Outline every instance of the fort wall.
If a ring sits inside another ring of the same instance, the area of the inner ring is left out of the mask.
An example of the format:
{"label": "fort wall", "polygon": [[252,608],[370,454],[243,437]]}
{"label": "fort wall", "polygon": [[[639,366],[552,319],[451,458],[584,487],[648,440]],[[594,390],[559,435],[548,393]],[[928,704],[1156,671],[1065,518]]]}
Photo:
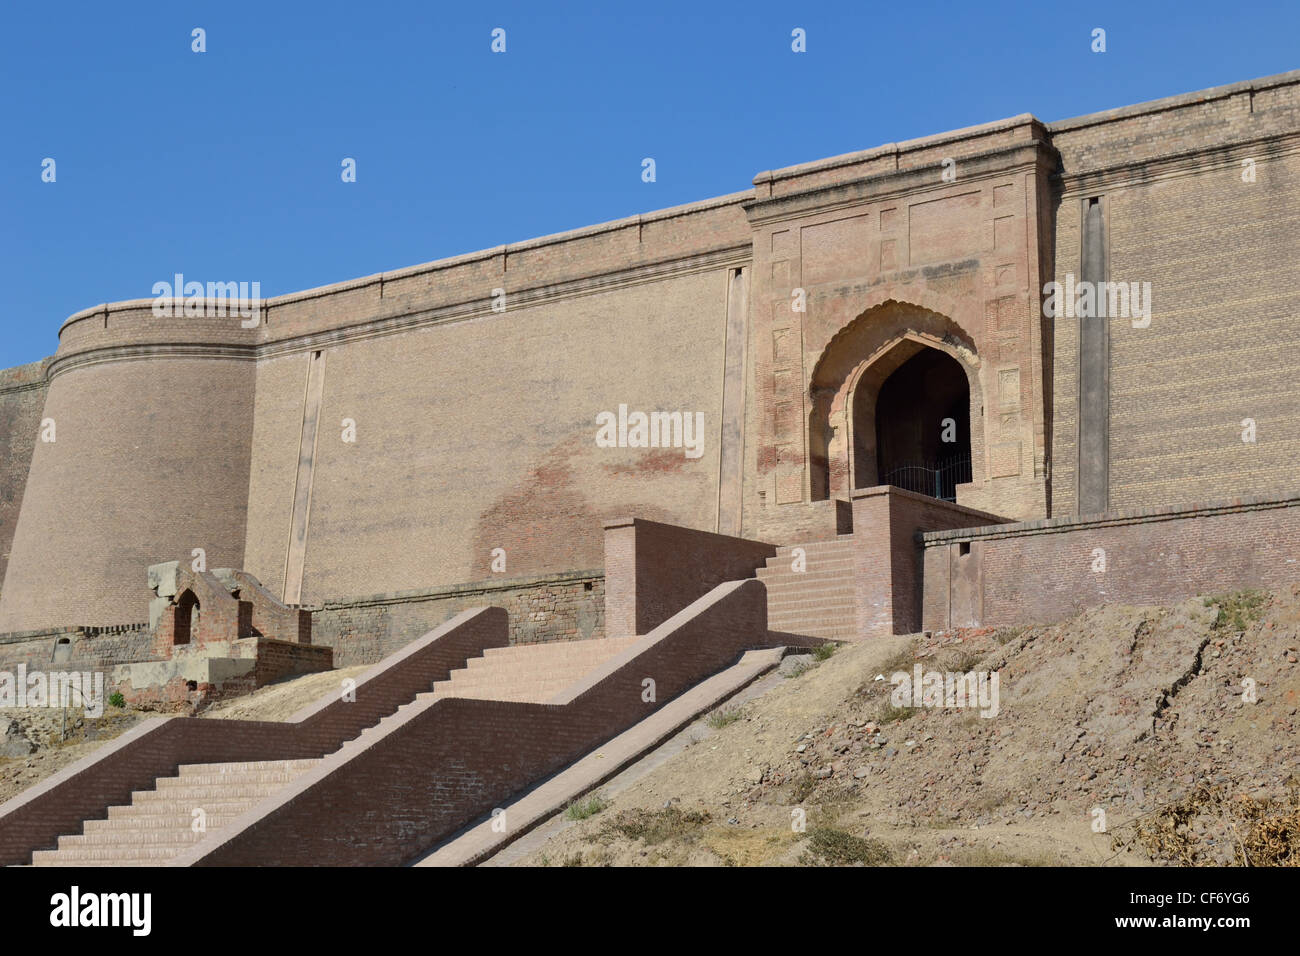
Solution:
{"label": "fort wall", "polygon": [[[1300,348],[1300,256],[1300,85],[1294,72],[1048,125],[1062,167],[1055,218],[1055,281],[1081,275],[1080,222],[1087,203],[1096,198],[1102,205],[1110,282],[1150,282],[1153,306],[1149,328],[1135,328],[1128,319],[1109,319],[1108,509],[1133,509],[1213,499],[1228,493],[1267,494],[1296,489],[1300,444],[1300,392],[1295,383],[1296,355]],[[1078,503],[1079,446],[1079,318],[1055,322],[1052,515],[1087,513]],[[1242,442],[1244,418],[1257,423],[1257,442]]]}
{"label": "fort wall", "polygon": [[[1028,115],[760,174],[742,193],[266,300],[252,315],[155,316],[152,299],[100,305],[68,318],[53,358],[0,377],[0,438],[11,450],[0,473],[0,537],[10,554],[0,595],[0,631],[144,621],[143,567],[205,549],[207,565],[245,568],[286,604],[341,605],[353,595],[433,594],[493,578],[534,579],[601,566],[601,521],[622,515],[782,544],[843,534],[851,493],[875,485],[875,400],[890,374],[926,349],[945,354],[967,379],[971,478],[956,488],[957,505],[1020,520],[1159,507],[1234,494],[1283,495],[1300,483],[1300,394],[1293,386],[1300,208],[1293,199],[1300,166],[1300,72],[1045,125]],[[1151,325],[1044,318],[1043,284],[1086,275],[1152,285]],[[702,413],[706,433],[699,458],[676,448],[597,447],[597,414],[628,411]],[[399,628],[404,635],[444,611],[442,597],[430,598]],[[41,418],[57,421],[57,443],[35,441]],[[559,637],[544,625],[518,639]],[[1257,440],[1240,440],[1248,418]]]}
{"label": "fort wall", "polygon": [[196,547],[205,550],[207,567],[238,566],[243,559],[252,412],[253,362],[234,358],[158,354],[152,359],[86,364],[53,374],[43,414],[56,422],[56,441],[36,443],[0,602],[0,632],[66,625],[109,625],[147,620],[148,594],[141,584],[147,566],[177,557],[189,564]]}
{"label": "fort wall", "polygon": [[33,363],[0,371],[0,581],[8,564],[14,532],[20,512],[33,452],[39,434],[46,393],[44,362]]}

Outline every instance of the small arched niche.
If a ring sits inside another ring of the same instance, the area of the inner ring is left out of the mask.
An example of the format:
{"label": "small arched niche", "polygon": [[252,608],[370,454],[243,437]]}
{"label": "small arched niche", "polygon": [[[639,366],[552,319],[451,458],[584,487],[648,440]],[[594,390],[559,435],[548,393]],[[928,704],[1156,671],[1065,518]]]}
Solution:
{"label": "small arched niche", "polygon": [[197,632],[200,613],[200,602],[192,590],[187,589],[178,597],[175,612],[175,619],[173,645],[189,644]]}

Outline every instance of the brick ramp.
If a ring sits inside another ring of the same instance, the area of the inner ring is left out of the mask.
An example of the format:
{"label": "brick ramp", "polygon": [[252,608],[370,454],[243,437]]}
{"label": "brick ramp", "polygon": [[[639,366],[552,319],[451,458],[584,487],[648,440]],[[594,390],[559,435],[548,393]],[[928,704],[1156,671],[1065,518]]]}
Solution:
{"label": "brick ramp", "polygon": [[763,584],[753,579],[722,584],[623,650],[548,703],[490,700],[432,695],[408,705],[310,769],[228,827],[169,861],[172,866],[399,865],[413,861],[472,821],[648,717],[708,677],[735,664],[745,650],[771,645],[766,625],[766,594]]}
{"label": "brick ramp", "polygon": [[486,819],[431,852],[413,865],[420,867],[472,866],[486,859],[564,809],[573,800],[608,780],[703,714],[712,709],[779,664],[787,648],[781,647],[745,652],[738,663],[695,686],[641,722],[503,808],[506,832],[496,832],[493,818]]}
{"label": "brick ramp", "polygon": [[[853,534],[843,534],[831,540],[810,542],[780,548],[775,556],[767,559],[764,566],[757,570],[757,576],[768,588],[768,625],[773,631],[835,640],[853,640],[857,637],[854,568]],[[805,551],[805,570],[801,572],[792,569],[795,546]]]}
{"label": "brick ramp", "polygon": [[488,649],[508,645],[508,614],[501,608],[469,609],[376,664],[357,679],[353,701],[340,694],[327,694],[286,721],[251,721],[186,717],[156,718],[142,723],[73,764],[0,805],[0,866],[27,865],[37,851],[55,850],[62,837],[84,833],[91,822],[108,819],[110,808],[132,805],[138,792],[152,790],[161,779],[178,775],[182,765],[318,759],[354,739],[421,693]]}

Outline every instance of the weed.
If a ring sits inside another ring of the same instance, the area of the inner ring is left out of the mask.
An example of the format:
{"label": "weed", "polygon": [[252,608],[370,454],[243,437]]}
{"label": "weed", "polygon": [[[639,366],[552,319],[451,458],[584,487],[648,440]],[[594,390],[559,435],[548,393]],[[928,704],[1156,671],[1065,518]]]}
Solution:
{"label": "weed", "polygon": [[806,801],[813,793],[820,781],[810,773],[806,772],[793,783],[790,798],[790,805],[797,805]]}
{"label": "weed", "polygon": [[720,729],[740,720],[744,715],[743,709],[738,706],[728,706],[716,710],[709,714],[705,721],[708,726],[715,729]]}
{"label": "weed", "polygon": [[917,712],[918,708],[907,706],[900,707],[893,704],[892,700],[886,700],[878,710],[875,721],[882,726],[895,722],[905,720],[911,717]]}
{"label": "weed", "polygon": [[808,832],[811,854],[833,865],[845,865],[857,863],[872,866],[884,865],[890,861],[892,855],[887,845],[881,841],[856,837],[844,831],[819,825]]}
{"label": "weed", "polygon": [[612,818],[602,823],[600,835],[606,839],[621,837],[631,840],[642,840],[645,844],[653,846],[674,838],[687,840],[694,839],[711,818],[707,811],[685,811],[672,806],[656,810],[639,808],[621,811]]}
{"label": "weed", "polygon": [[972,672],[984,657],[981,653],[971,650],[955,649],[938,658],[935,662],[934,669],[940,671],[964,674]]}
{"label": "weed", "polygon": [[584,820],[601,812],[609,806],[609,802],[602,793],[597,792],[571,802],[566,809],[565,814],[566,819],[573,820]]}
{"label": "weed", "polygon": [[1217,606],[1218,610],[1211,627],[1215,630],[1244,631],[1261,618],[1268,595],[1262,591],[1246,589],[1235,593],[1204,598],[1204,604],[1207,608]]}

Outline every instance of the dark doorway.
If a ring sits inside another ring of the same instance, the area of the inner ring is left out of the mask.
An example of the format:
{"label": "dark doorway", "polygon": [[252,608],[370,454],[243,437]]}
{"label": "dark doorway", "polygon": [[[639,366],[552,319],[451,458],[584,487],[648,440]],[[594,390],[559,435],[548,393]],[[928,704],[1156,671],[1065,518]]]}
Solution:
{"label": "dark doorway", "polygon": [[185,590],[178,600],[175,613],[174,644],[178,645],[190,643],[192,633],[197,627],[200,610],[200,606],[197,598],[191,590]]}
{"label": "dark doorway", "polygon": [[[861,388],[854,397],[854,421],[869,428],[874,417],[876,472],[875,484],[895,486],[948,501],[956,501],[956,485],[972,481],[968,380],[960,364],[942,351],[925,347],[897,368],[883,383],[874,399],[874,416],[870,396]],[[862,447],[865,436],[855,435],[855,443]]]}

